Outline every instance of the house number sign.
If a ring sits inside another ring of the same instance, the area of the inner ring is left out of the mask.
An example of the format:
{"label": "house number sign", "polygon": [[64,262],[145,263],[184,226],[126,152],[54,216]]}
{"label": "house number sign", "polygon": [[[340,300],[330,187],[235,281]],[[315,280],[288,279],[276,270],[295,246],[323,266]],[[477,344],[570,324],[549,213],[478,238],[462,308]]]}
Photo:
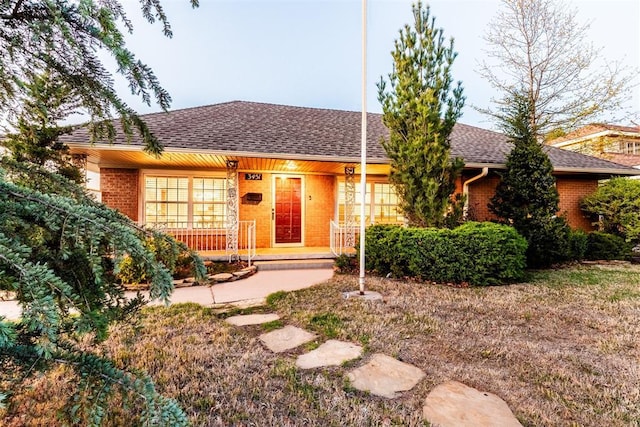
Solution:
{"label": "house number sign", "polygon": [[258,180],[256,181],[262,180],[262,173],[245,173],[245,180]]}

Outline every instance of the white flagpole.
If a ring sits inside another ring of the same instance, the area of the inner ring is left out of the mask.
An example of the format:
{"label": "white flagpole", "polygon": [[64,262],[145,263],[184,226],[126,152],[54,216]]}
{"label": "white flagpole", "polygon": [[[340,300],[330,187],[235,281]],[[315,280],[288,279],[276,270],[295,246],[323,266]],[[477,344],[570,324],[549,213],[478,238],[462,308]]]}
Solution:
{"label": "white flagpole", "polygon": [[359,263],[360,267],[359,278],[359,287],[360,295],[365,295],[365,218],[366,180],[367,120],[366,95],[367,67],[366,55],[367,33],[367,0],[362,0],[362,108],[361,131],[361,188],[360,225],[360,256]]}

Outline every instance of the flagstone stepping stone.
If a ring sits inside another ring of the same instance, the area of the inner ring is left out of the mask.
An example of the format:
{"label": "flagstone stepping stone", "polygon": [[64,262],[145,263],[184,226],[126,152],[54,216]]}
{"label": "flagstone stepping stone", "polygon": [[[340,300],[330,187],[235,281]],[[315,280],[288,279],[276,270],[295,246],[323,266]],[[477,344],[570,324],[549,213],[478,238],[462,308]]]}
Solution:
{"label": "flagstone stepping stone", "polygon": [[387,398],[393,398],[397,397],[399,392],[410,390],[425,376],[424,372],[415,366],[405,363],[384,354],[374,354],[368,363],[349,372],[347,376],[354,388],[363,391],[367,391],[375,395]]}
{"label": "flagstone stepping stone", "polygon": [[259,339],[270,350],[275,353],[281,353],[290,350],[315,339],[316,335],[294,326],[289,325],[279,329],[260,335]]}
{"label": "flagstone stepping stone", "polygon": [[362,353],[362,347],[352,343],[335,340],[328,340],[316,349],[308,353],[299,356],[296,361],[296,366],[301,369],[310,369],[327,366],[338,366],[347,361],[360,357]]}
{"label": "flagstone stepping stone", "polygon": [[262,324],[280,319],[279,315],[272,313],[267,314],[261,314],[239,315],[229,317],[225,321],[230,324],[237,326],[242,326]]}
{"label": "flagstone stepping stone", "polygon": [[235,276],[231,273],[217,273],[219,274],[211,275],[209,276],[211,280],[212,280],[219,283],[229,281],[235,278]]}
{"label": "flagstone stepping stone", "polygon": [[521,427],[521,425],[505,402],[494,394],[480,391],[456,381],[449,381],[435,387],[427,397],[423,409],[423,418],[433,425],[444,427],[488,427],[492,426],[511,427]]}
{"label": "flagstone stepping stone", "polygon": [[251,270],[247,270],[243,269],[244,270],[237,271],[232,273],[232,275],[238,278],[242,278],[246,276],[251,274],[252,272]]}

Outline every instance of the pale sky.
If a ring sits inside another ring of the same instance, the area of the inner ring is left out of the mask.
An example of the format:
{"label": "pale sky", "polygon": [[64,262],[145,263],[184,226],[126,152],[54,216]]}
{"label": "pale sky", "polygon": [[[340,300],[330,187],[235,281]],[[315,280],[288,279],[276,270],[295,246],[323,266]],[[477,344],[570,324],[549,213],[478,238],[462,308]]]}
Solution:
{"label": "pale sky", "polygon": [[[161,26],[145,23],[140,16],[137,0],[124,0],[136,27],[128,40],[128,47],[152,68],[173,99],[171,110],[237,100],[361,111],[361,0],[201,0],[199,9],[191,9],[187,0],[166,0],[162,2],[173,28],[174,36],[171,40],[162,36]],[[498,8],[499,0],[440,0],[429,2],[437,26],[443,28],[447,38],[453,37],[458,55],[454,66],[453,79],[463,81],[467,103],[460,122],[487,128],[493,124],[473,109],[472,105],[487,107],[491,97],[499,95],[476,73],[485,48],[482,36]],[[610,61],[621,60],[628,66],[640,71],[640,0],[573,0],[580,22],[591,22],[591,41],[603,50],[602,55]],[[375,83],[392,69],[391,51],[399,29],[406,23],[412,23],[411,0],[368,0],[367,109],[372,112],[381,112]],[[127,86],[119,81],[117,87],[130,105],[141,113],[160,110],[157,106],[147,107],[134,97],[126,96]],[[630,106],[636,113],[636,122],[640,117],[640,89],[636,86]]]}

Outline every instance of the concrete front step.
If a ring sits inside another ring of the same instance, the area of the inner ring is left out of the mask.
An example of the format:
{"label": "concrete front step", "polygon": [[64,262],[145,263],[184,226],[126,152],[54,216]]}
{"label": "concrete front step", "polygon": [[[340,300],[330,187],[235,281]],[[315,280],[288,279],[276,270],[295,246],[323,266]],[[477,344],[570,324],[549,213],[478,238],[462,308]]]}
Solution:
{"label": "concrete front step", "polygon": [[293,260],[289,259],[287,260],[257,261],[252,264],[257,267],[258,271],[288,270],[311,269],[332,269],[334,265],[334,259],[305,259]]}
{"label": "concrete front step", "polygon": [[[258,261],[290,260],[305,260],[312,259],[310,260],[323,259],[335,259],[336,256],[330,252],[309,252],[293,253],[289,252],[287,253],[259,253],[253,256],[251,260]],[[242,255],[239,257],[242,259],[246,259],[246,256]]]}

